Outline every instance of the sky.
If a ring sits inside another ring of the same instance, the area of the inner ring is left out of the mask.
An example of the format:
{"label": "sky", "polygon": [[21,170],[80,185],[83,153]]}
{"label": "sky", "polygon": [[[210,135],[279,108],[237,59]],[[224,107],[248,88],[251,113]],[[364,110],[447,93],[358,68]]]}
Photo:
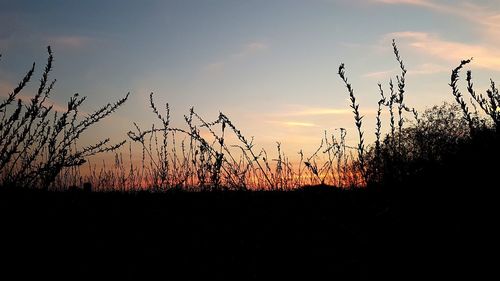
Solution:
{"label": "sky", "polygon": [[[339,128],[347,128],[349,141],[355,144],[354,121],[349,109],[348,94],[337,74],[339,63],[345,63],[347,75],[354,88],[364,120],[367,142],[373,141],[379,81],[388,92],[388,80],[398,74],[398,65],[392,52],[391,39],[396,40],[407,69],[407,105],[420,110],[452,99],[449,83],[450,72],[463,59],[474,57],[471,67],[478,93],[488,88],[490,78],[500,81],[500,0],[456,1],[416,0],[250,0],[78,1],[67,0],[47,1],[0,0],[0,94],[4,98],[22,78],[33,62],[37,63],[37,79],[41,74],[47,57],[46,46],[52,46],[55,58],[52,77],[57,79],[51,102],[62,110],[71,95],[75,93],[89,97],[83,109],[88,112],[131,93],[130,100],[111,117],[101,123],[82,139],[84,143],[108,136],[117,141],[127,138],[126,133],[133,128],[133,121],[143,128],[149,127],[155,118],[149,107],[149,93],[154,92],[158,104],[170,103],[174,125],[183,128],[183,117],[191,106],[208,121],[215,120],[221,110],[249,138],[254,135],[257,146],[271,150],[277,140],[282,143],[282,149],[292,156],[302,149],[306,152],[314,151],[324,133],[337,133]],[[33,95],[37,82],[33,79],[28,89],[20,94],[25,97]]]}

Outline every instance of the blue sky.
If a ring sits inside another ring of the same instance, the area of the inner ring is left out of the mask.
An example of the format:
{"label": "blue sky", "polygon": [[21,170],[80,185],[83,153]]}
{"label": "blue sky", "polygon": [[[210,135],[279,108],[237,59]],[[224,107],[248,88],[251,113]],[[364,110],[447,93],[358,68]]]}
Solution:
{"label": "blue sky", "polygon": [[[335,128],[353,128],[353,122],[348,110],[348,96],[336,73],[340,63],[344,62],[364,114],[368,140],[373,139],[374,112],[378,98],[377,81],[387,87],[387,80],[398,73],[391,46],[392,37],[396,39],[408,70],[407,105],[421,109],[452,99],[448,84],[450,71],[464,58],[474,57],[473,69],[478,91],[487,88],[490,78],[498,80],[500,73],[500,1],[376,0],[272,0],[240,1],[236,0],[124,1],[1,1],[0,20],[0,95],[6,96],[35,60],[40,74],[46,59],[45,46],[51,45],[55,54],[53,77],[58,79],[53,96],[53,103],[63,106],[70,95],[76,92],[89,97],[85,109],[89,111],[106,102],[115,100],[131,91],[131,100],[91,134],[110,135],[115,139],[123,139],[134,121],[144,126],[150,124],[154,117],[148,108],[148,94],[154,92],[159,103],[170,102],[175,123],[182,126],[182,117],[192,105],[206,119],[215,119],[219,111],[226,113],[247,136],[254,136],[259,145],[268,148],[278,141],[283,142],[283,148],[293,154],[301,148],[307,151],[314,150],[324,131],[334,132]],[[28,96],[34,92],[28,90],[22,94]]]}

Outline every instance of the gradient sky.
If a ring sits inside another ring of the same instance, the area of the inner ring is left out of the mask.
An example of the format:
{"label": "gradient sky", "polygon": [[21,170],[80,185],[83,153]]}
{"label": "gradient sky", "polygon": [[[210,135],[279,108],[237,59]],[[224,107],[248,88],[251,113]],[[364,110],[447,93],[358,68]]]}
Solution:
{"label": "gradient sky", "polygon": [[[159,103],[170,102],[175,125],[182,126],[182,117],[192,105],[207,120],[214,120],[220,111],[228,115],[247,137],[254,136],[259,147],[269,148],[278,140],[287,152],[294,155],[302,147],[306,152],[316,149],[325,130],[331,132],[340,127],[353,131],[353,121],[349,111],[348,95],[336,73],[341,62],[346,64],[347,74],[354,87],[365,122],[368,141],[373,140],[374,114],[378,97],[377,82],[382,82],[386,90],[388,79],[398,74],[397,64],[392,53],[391,40],[396,39],[409,72],[407,78],[407,105],[422,109],[452,98],[448,84],[450,72],[463,58],[475,57],[472,67],[478,92],[487,89],[490,77],[500,83],[500,1],[376,0],[266,0],[92,1],[44,1],[0,0],[0,52],[3,56],[0,62],[0,96],[6,96],[29,68],[32,62],[36,60],[38,79],[47,57],[45,47],[51,45],[55,54],[53,77],[58,79],[52,98],[53,103],[63,107],[70,96],[77,92],[89,98],[84,108],[90,112],[106,102],[116,100],[131,91],[131,99],[119,111],[84,138],[95,141],[95,136],[110,136],[117,141],[125,138],[134,121],[144,128],[150,125],[154,116],[148,108],[148,94],[154,92]],[[30,87],[23,95],[28,96],[34,93]]]}

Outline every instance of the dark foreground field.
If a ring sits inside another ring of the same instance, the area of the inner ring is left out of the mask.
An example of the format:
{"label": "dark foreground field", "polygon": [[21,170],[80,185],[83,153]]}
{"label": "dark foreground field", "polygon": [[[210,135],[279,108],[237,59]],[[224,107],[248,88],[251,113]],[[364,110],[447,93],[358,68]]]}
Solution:
{"label": "dark foreground field", "polygon": [[26,275],[63,276],[70,280],[80,276],[95,278],[102,276],[133,276],[142,277],[154,274],[165,279],[200,280],[205,279],[250,280],[299,278],[299,280],[369,279],[378,278],[404,280],[414,277],[432,278],[465,276],[478,277],[494,269],[495,260],[492,242],[495,235],[491,232],[499,221],[487,221],[475,204],[463,206],[460,198],[450,198],[457,201],[444,205],[436,199],[428,201],[429,196],[416,195],[412,197],[402,195],[396,200],[387,195],[366,190],[352,191],[326,190],[315,189],[314,191],[279,192],[175,193],[141,193],[137,194],[69,192],[65,193],[28,191],[2,191],[0,196],[2,275],[15,274],[18,279]]}

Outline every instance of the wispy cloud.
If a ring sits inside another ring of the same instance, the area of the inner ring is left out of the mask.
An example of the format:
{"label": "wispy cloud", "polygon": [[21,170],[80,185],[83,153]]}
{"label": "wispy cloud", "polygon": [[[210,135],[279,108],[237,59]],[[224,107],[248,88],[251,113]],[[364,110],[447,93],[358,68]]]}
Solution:
{"label": "wispy cloud", "polygon": [[408,70],[408,74],[411,75],[426,75],[438,73],[448,72],[450,71],[449,67],[442,65],[431,63],[425,63],[419,65],[412,70]]}
{"label": "wispy cloud", "polygon": [[[52,110],[58,112],[66,112],[68,107],[64,105],[56,102],[53,100],[47,100],[44,102],[44,106],[48,107],[52,106]],[[18,94],[16,98],[21,100],[24,104],[27,104],[31,102],[32,97],[20,94]],[[2,91],[0,94],[0,98],[7,98],[9,92],[6,93],[2,87],[0,87],[0,91]],[[81,113],[86,114],[86,112],[81,110],[78,111]]]}
{"label": "wispy cloud", "polygon": [[292,115],[299,116],[308,116],[329,115],[339,115],[350,114],[350,111],[347,109],[327,108],[307,108],[309,109],[305,109],[298,111],[289,113]]}
{"label": "wispy cloud", "polygon": [[411,5],[429,9],[435,12],[443,13],[459,17],[470,22],[470,23],[475,24],[477,29],[483,40],[495,43],[500,43],[500,6],[490,7],[478,5],[479,4],[469,1],[464,2],[453,4],[455,5],[449,4],[437,3],[436,1],[426,0],[369,0],[372,2],[383,4],[388,4]]}
{"label": "wispy cloud", "polygon": [[362,76],[368,78],[381,79],[386,78],[391,76],[395,71],[397,69],[390,69],[392,70],[388,70],[371,72],[365,74]]}
{"label": "wispy cloud", "polygon": [[[385,34],[375,48],[386,50],[388,45],[393,38],[397,39],[398,45],[403,46],[407,49],[422,55],[425,63],[414,66],[408,71],[408,75],[429,75],[449,71],[450,65],[454,65],[464,59],[474,57],[474,66],[496,71],[500,70],[500,6],[492,6],[480,5],[471,1],[448,1],[426,0],[365,0],[365,3],[381,5],[405,5],[423,9],[446,16],[453,17],[467,23],[477,38],[473,41],[448,40],[442,33],[424,31],[399,31]],[[395,70],[385,69],[367,73],[363,77],[374,79],[385,79],[393,75]]]}
{"label": "wispy cloud", "polygon": [[307,122],[288,121],[265,121],[268,123],[274,124],[286,127],[317,127],[319,126],[313,123]]}
{"label": "wispy cloud", "polygon": [[95,40],[91,38],[83,36],[52,36],[54,37],[49,37],[46,39],[46,43],[60,49],[77,49],[82,48],[87,46]]}
{"label": "wispy cloud", "polygon": [[466,2],[454,5],[449,5],[440,3],[430,0],[371,0],[369,1],[382,4],[405,5],[410,5],[422,7],[430,9],[434,11],[439,12],[453,14],[465,17],[469,17],[464,9],[470,5]]}
{"label": "wispy cloud", "polygon": [[230,56],[236,58],[243,58],[257,53],[264,50],[268,49],[268,45],[262,42],[251,42],[247,44],[240,50],[241,51]]}
{"label": "wispy cloud", "polygon": [[[400,42],[407,45],[418,52],[440,59],[456,63],[463,59],[474,57],[474,65],[479,67],[497,70],[500,68],[500,49],[486,45],[474,44],[470,44],[446,40],[436,34],[424,32],[415,32],[407,31],[405,32],[400,32],[390,33],[384,36],[384,42],[392,38],[397,38],[399,43]],[[434,71],[438,70],[436,66],[426,65],[427,69],[423,69],[422,71]]]}
{"label": "wispy cloud", "polygon": [[295,127],[293,126],[306,127],[317,127],[318,125],[312,123],[302,122],[298,122],[288,121],[283,123],[287,126]]}
{"label": "wispy cloud", "polygon": [[263,42],[257,41],[254,42],[250,42],[241,47],[239,51],[226,56],[217,61],[216,61],[204,66],[203,69],[206,72],[219,72],[223,70],[225,66],[236,61],[237,60],[246,58],[257,54],[269,48],[269,45]]}
{"label": "wispy cloud", "polygon": [[335,115],[340,115],[351,114],[351,111],[349,109],[341,108],[314,107],[309,107],[298,105],[290,105],[286,108],[273,114],[274,116],[291,117],[301,117],[312,116]]}
{"label": "wispy cloud", "polygon": [[317,128],[325,126],[325,120],[329,120],[332,118],[342,118],[340,119],[350,118],[352,111],[348,108],[340,108],[318,107],[289,104],[274,112],[265,114],[263,122],[283,128]]}
{"label": "wispy cloud", "polygon": [[[8,97],[10,93],[14,90],[15,86],[14,84],[8,81],[4,80],[0,80],[0,100],[4,100],[3,99]],[[67,105],[62,104],[57,102],[52,99],[47,99],[44,104],[46,106],[52,106],[54,111],[61,112],[65,112],[67,109]],[[32,96],[22,94],[22,92],[16,96],[17,99],[21,99],[22,102],[26,104],[31,102]],[[80,111],[80,113],[87,113],[84,111]]]}
{"label": "wispy cloud", "polygon": [[[295,105],[289,105],[280,111],[270,114],[275,117],[311,117],[330,116],[337,115],[335,116],[346,115],[352,115],[352,110],[348,108],[338,108],[318,107],[314,107]],[[373,109],[363,109],[363,114],[371,114],[377,112]]]}
{"label": "wispy cloud", "polygon": [[439,5],[427,0],[371,0],[371,2],[381,3],[386,4],[406,4],[419,6],[436,9],[441,9],[443,5]]}
{"label": "wispy cloud", "polygon": [[[47,100],[46,102],[46,106],[52,106],[54,111],[59,112],[66,112],[68,108],[67,105],[65,105],[58,103],[53,100]],[[88,112],[83,110],[79,110],[79,113],[82,114],[88,114]]]}
{"label": "wispy cloud", "polygon": [[[424,63],[413,67],[408,71],[408,75],[427,75],[445,72],[449,72],[449,67],[443,65],[432,63]],[[363,77],[368,78],[381,80],[390,78],[390,77],[398,74],[399,69],[395,68],[390,70],[370,72],[363,75]]]}
{"label": "wispy cloud", "polygon": [[14,85],[9,82],[4,80],[0,80],[0,97],[5,98],[3,97],[8,97],[9,93],[11,93],[15,87]]}

